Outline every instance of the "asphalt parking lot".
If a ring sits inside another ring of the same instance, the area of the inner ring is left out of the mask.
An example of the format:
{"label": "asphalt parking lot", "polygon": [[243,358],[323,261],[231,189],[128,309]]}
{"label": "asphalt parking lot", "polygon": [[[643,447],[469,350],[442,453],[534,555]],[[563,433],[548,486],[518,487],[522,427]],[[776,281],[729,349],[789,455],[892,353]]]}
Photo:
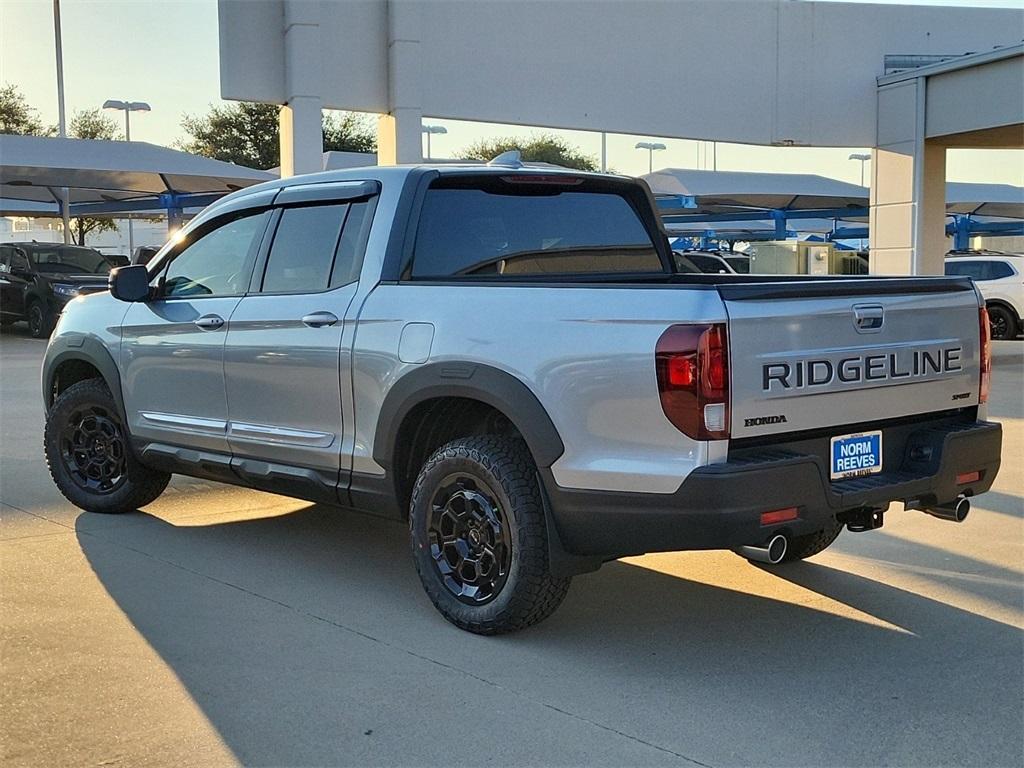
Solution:
{"label": "asphalt parking lot", "polygon": [[669,554],[623,560],[576,579],[565,603],[549,621],[516,635],[485,639],[459,631],[439,617],[418,585],[402,524],[286,498],[177,477],[166,494],[142,513],[108,517],[85,514],[65,502],[50,482],[41,454],[42,411],[37,376],[44,346],[18,325],[0,335],[0,595],[2,599],[2,751],[7,765],[704,765],[948,765],[1015,766],[1024,764],[1024,446],[1024,342],[996,342],[992,416],[1004,424],[1004,466],[992,492],[978,499],[963,526],[893,508],[881,532],[842,535],[832,549],[810,561],[766,570],[725,552]]}

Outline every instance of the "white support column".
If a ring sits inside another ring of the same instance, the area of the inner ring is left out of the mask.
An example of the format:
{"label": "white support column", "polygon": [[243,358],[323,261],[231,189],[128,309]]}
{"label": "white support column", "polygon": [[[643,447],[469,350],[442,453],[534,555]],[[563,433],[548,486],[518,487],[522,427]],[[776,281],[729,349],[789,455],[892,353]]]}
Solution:
{"label": "white support column", "polygon": [[870,272],[878,274],[942,274],[947,243],[945,236],[945,147],[925,139],[924,129],[926,85],[923,77],[879,89],[878,97],[877,147],[873,149],[870,220],[871,249]]}
{"label": "white support column", "polygon": [[319,4],[302,0],[284,0],[284,25],[286,103],[281,109],[279,119],[280,129],[281,177],[321,171],[323,162],[322,103],[319,93],[323,75],[320,54]]}
{"label": "white support column", "polygon": [[422,162],[422,96],[420,78],[420,53],[421,5],[416,2],[388,2],[388,53],[389,113],[381,116],[378,122],[378,164],[383,165]]}

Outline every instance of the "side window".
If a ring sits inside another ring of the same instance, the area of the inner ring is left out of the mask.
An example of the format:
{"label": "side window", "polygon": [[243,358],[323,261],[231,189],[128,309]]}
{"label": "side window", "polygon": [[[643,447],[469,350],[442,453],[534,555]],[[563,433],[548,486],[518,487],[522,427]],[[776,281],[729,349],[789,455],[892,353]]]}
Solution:
{"label": "side window", "polygon": [[1013,272],[1012,268],[1007,263],[996,261],[984,262],[985,267],[982,279],[989,280],[999,279],[1011,276]]}
{"label": "side window", "polygon": [[10,270],[10,263],[12,248],[8,246],[0,246],[0,273],[8,273]]}
{"label": "side window", "polygon": [[327,289],[330,281],[331,268],[344,221],[349,208],[348,203],[283,209],[268,258],[261,289],[265,293],[293,293],[316,292]]}
{"label": "side window", "polygon": [[973,261],[952,261],[947,261],[945,267],[945,275],[965,276],[970,277],[976,280],[983,279],[983,262]]}
{"label": "side window", "polygon": [[165,269],[162,295],[166,297],[181,296],[200,297],[229,296],[244,293],[248,285],[253,261],[269,216],[268,211],[229,220],[190,243],[174,257]]}
{"label": "side window", "polygon": [[371,201],[351,203],[344,225],[332,268],[330,286],[334,288],[358,281],[363,252],[371,220]]}
{"label": "side window", "polygon": [[28,273],[32,272],[28,257],[22,250],[16,248],[11,251],[9,267],[10,272]]}

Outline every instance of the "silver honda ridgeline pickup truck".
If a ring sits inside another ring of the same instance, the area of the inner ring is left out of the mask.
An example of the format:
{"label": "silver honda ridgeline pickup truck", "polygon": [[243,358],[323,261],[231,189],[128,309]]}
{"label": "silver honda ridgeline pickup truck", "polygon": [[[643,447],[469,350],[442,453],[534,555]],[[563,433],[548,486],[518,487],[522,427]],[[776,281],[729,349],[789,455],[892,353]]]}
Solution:
{"label": "silver honda ridgeline pickup truck", "polygon": [[985,420],[990,371],[988,325],[980,296],[968,278],[836,278],[688,274],[675,260],[645,184],[630,178],[521,167],[522,165],[369,168],[297,177],[238,191],[203,211],[149,263],[113,270],[108,291],[70,301],[50,342],[42,371],[46,456],[55,484],[72,503],[91,512],[122,513],[151,504],[176,472],[409,520],[415,568],[437,610],[462,629],[485,634],[521,629],[550,615],[565,597],[571,577],[618,557],[656,551],[726,549],[770,565],[810,557],[830,546],[841,530],[875,530],[893,500],[944,520],[963,521],[972,496],[990,489],[1000,464],[1001,427]]}

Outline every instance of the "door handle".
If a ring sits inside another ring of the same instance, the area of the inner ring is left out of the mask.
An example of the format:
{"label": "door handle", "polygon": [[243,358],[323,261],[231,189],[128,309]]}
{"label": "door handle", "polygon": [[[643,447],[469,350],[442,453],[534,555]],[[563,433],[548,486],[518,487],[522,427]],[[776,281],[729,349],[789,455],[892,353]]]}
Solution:
{"label": "door handle", "polygon": [[225,322],[223,318],[215,314],[209,314],[199,317],[194,321],[194,325],[204,330],[216,330],[222,327]]}
{"label": "door handle", "polygon": [[303,324],[315,328],[327,326],[332,326],[338,322],[338,318],[332,313],[325,311],[313,312],[302,317]]}
{"label": "door handle", "polygon": [[854,320],[854,324],[857,331],[863,333],[881,330],[884,320],[884,308],[880,305],[858,305],[853,307]]}

